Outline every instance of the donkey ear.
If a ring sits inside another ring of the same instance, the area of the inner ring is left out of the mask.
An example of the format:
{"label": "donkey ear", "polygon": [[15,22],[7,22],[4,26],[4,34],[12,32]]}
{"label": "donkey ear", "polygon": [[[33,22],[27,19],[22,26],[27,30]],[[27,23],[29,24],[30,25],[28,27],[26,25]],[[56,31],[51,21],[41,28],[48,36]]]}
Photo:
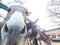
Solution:
{"label": "donkey ear", "polygon": [[39,19],[38,17],[38,19],[34,21],[34,25]]}

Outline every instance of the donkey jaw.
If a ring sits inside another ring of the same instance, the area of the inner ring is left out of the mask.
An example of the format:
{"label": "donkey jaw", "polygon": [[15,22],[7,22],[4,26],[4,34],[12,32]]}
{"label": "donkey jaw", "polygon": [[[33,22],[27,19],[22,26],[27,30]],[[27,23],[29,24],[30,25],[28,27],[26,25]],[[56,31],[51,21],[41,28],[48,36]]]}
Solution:
{"label": "donkey jaw", "polygon": [[4,45],[26,45],[24,44],[25,38],[20,38],[22,39],[14,40],[7,40],[7,41],[2,44]]}

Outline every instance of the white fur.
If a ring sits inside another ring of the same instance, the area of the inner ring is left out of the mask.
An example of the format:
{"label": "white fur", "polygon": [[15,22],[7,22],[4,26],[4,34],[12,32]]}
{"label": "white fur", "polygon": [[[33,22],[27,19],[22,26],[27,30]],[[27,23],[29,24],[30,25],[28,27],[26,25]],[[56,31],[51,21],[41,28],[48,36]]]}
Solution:
{"label": "white fur", "polygon": [[32,29],[29,29],[28,32],[30,35],[32,33]]}
{"label": "white fur", "polygon": [[36,39],[39,39],[40,37],[39,32],[36,37]]}
{"label": "white fur", "polygon": [[15,11],[12,15],[10,19],[9,20],[8,22],[7,20],[7,26],[9,26],[14,25],[12,26],[18,25],[22,31],[22,27],[23,28],[25,24],[23,19],[24,19],[22,12]]}

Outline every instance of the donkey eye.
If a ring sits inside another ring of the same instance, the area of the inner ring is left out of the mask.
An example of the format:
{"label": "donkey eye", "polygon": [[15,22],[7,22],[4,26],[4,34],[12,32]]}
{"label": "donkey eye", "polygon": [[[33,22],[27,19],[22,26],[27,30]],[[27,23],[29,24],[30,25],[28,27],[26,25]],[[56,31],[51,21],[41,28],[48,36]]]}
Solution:
{"label": "donkey eye", "polygon": [[25,31],[25,25],[21,33],[23,34]]}
{"label": "donkey eye", "polygon": [[8,32],[8,28],[6,23],[5,26],[4,31],[7,32]]}
{"label": "donkey eye", "polygon": [[24,12],[27,14],[28,14],[28,12]]}

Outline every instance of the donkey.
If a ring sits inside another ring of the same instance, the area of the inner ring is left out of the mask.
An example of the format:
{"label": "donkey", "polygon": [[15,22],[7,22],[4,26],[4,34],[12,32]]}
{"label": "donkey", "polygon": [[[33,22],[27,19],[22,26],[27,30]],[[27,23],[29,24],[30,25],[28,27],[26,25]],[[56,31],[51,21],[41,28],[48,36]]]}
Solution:
{"label": "donkey", "polygon": [[[28,36],[29,40],[30,38],[30,43],[29,44],[31,45],[31,41],[33,37],[34,39],[33,45],[36,44],[34,45],[38,45],[38,42],[36,41],[40,40],[38,41],[43,40],[47,45],[51,45],[51,43],[48,36],[43,32],[39,31],[42,29],[37,29],[40,27],[37,27],[37,25],[29,19],[28,18],[29,23],[27,23]],[[36,22],[36,21],[35,20],[35,22]]]}
{"label": "donkey", "polygon": [[[9,11],[6,17],[3,22],[3,26],[1,30],[1,34],[2,42],[3,45],[25,45],[24,42],[24,40],[27,33],[26,20],[26,16],[28,15],[28,11],[25,7],[21,6],[14,5],[9,8],[12,10]],[[23,42],[21,42],[22,40]]]}

